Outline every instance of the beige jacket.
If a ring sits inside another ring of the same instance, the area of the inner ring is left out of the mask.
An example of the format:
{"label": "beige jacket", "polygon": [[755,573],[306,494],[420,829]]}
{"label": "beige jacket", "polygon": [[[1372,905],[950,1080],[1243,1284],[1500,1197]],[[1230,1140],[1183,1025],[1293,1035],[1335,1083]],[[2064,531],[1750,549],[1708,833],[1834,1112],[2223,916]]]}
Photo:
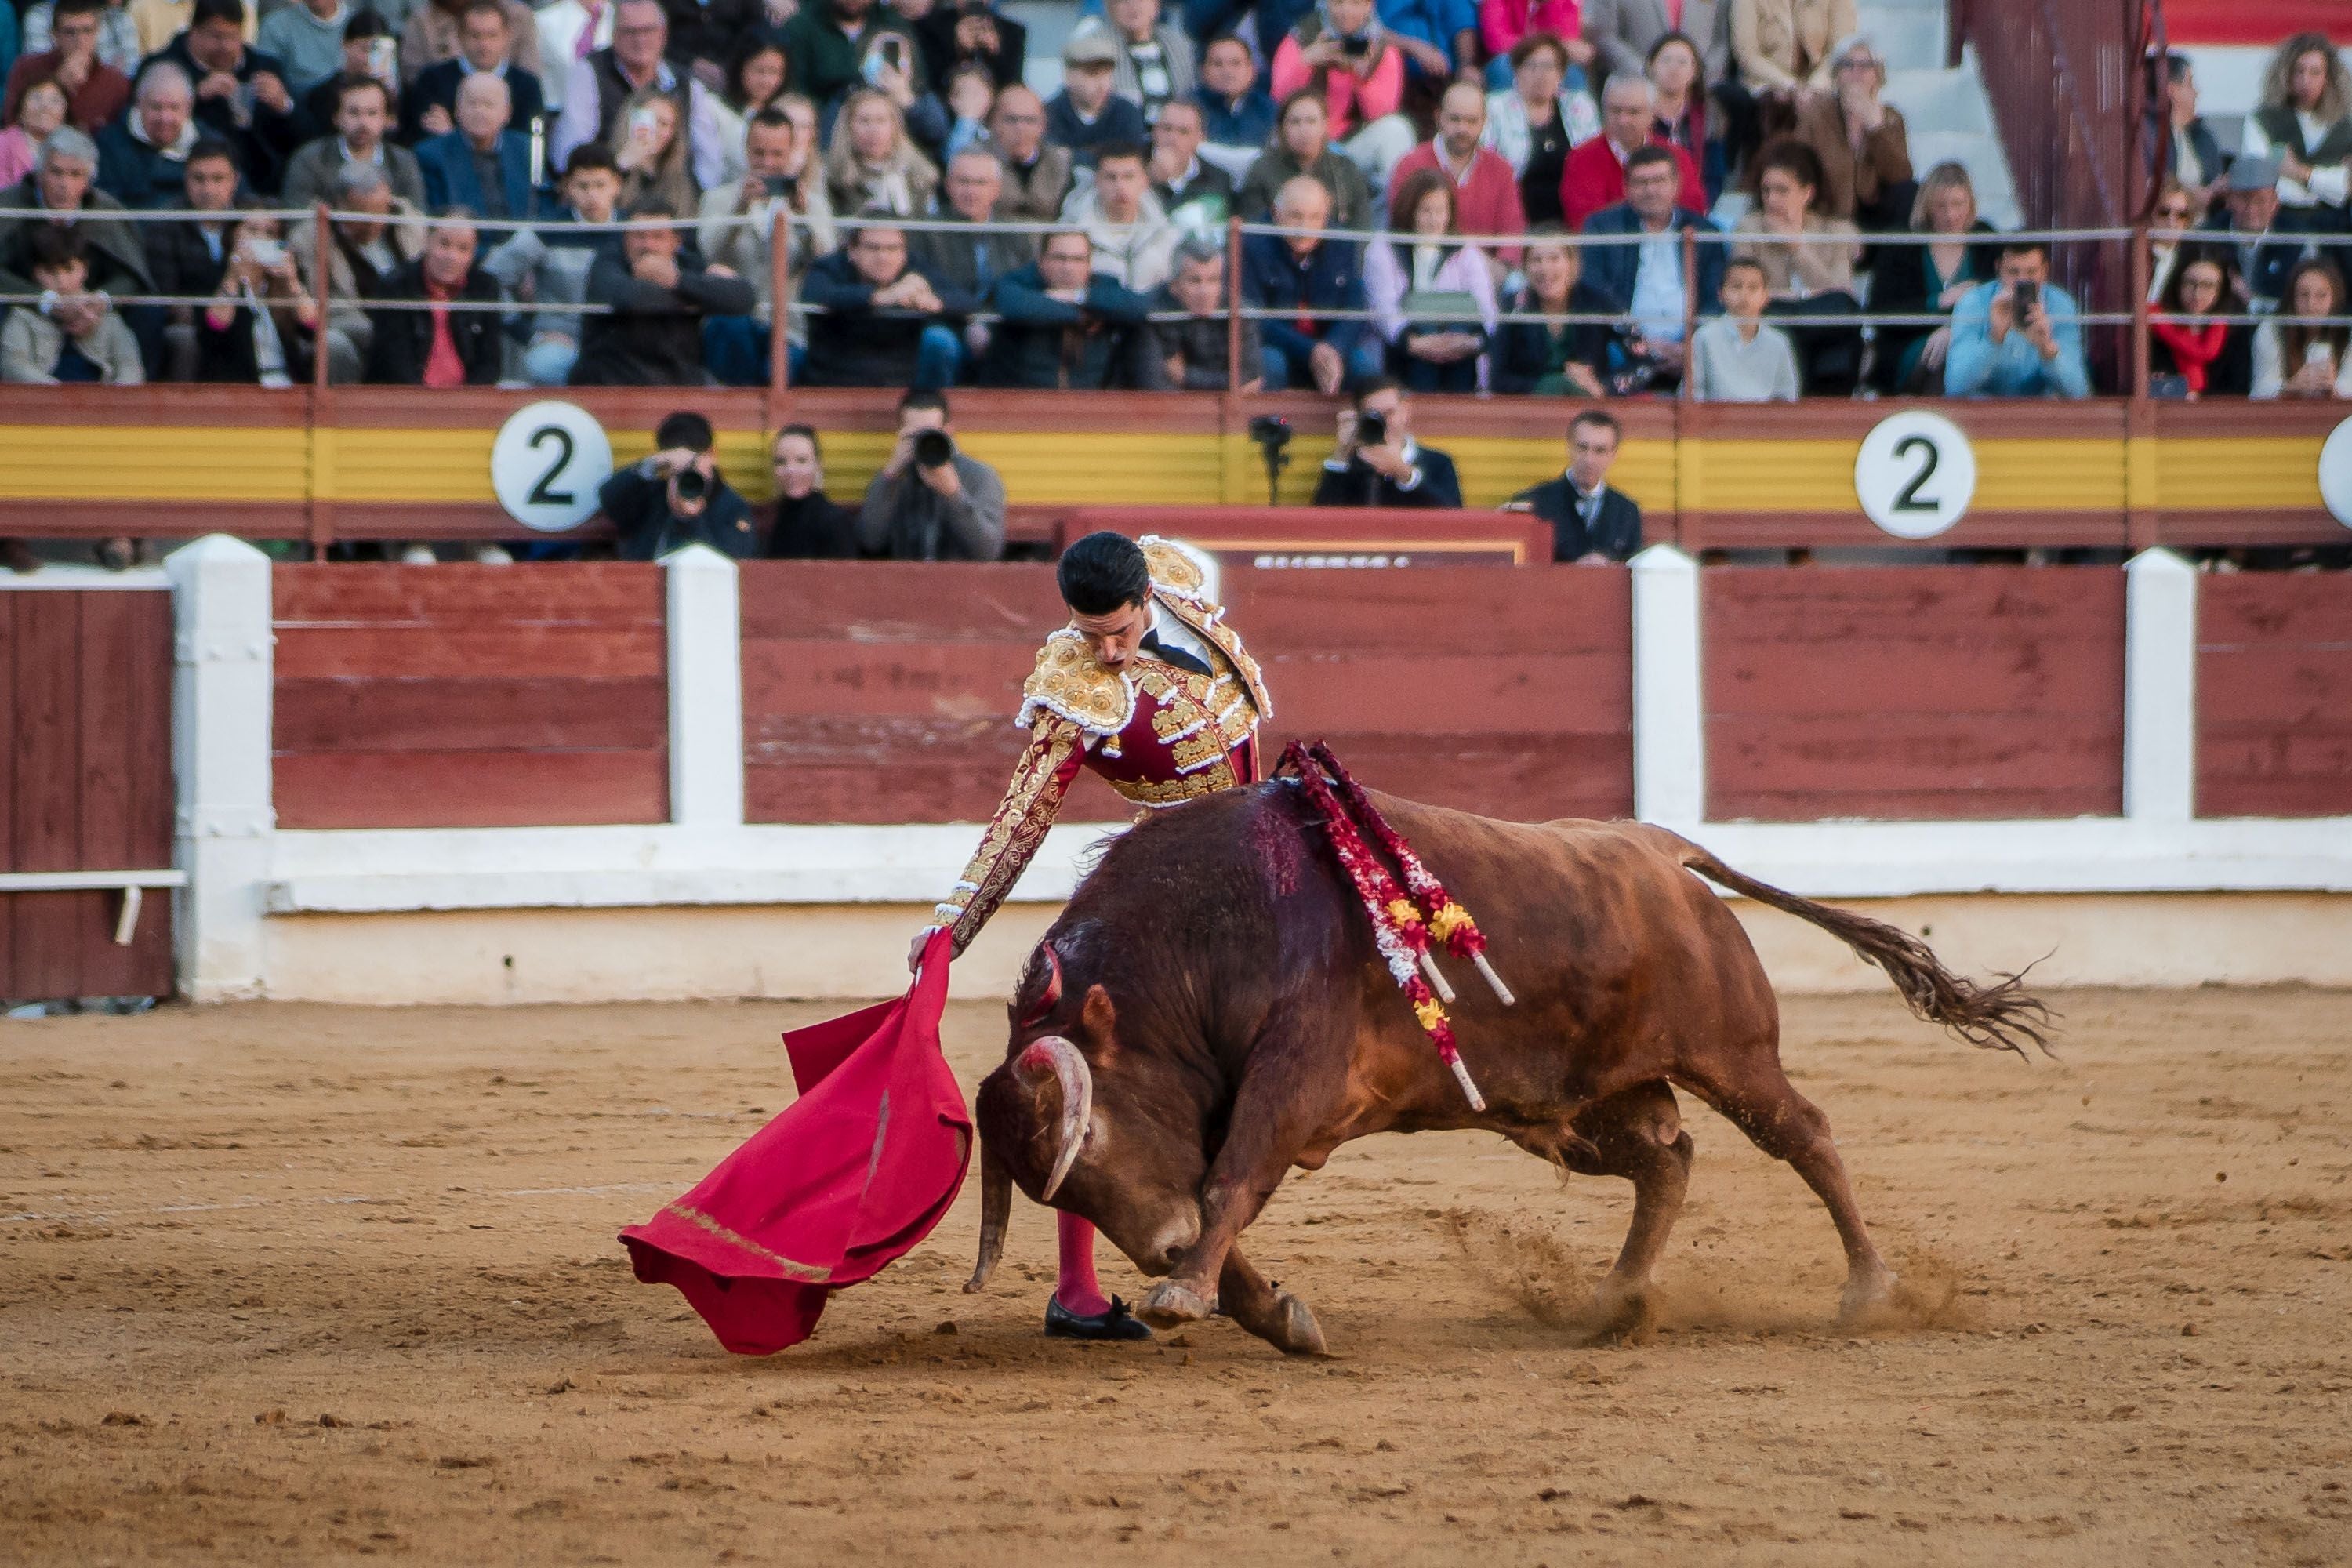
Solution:
{"label": "beige jacket", "polygon": [[[56,321],[31,305],[10,311],[0,331],[0,383],[56,384],[55,367],[65,345],[65,333]],[[110,310],[103,315],[89,337],[77,342],[81,353],[100,366],[105,384],[131,385],[144,383],[143,366],[136,340],[119,314]]]}
{"label": "beige jacket", "polygon": [[[749,174],[712,189],[700,198],[697,240],[709,265],[724,265],[753,287],[758,298],[757,317],[765,321],[772,319],[771,249],[764,215],[757,224],[736,221],[745,186],[762,184]],[[791,226],[791,247],[787,257],[788,281],[793,300],[799,297],[800,280],[811,261],[837,248],[839,239],[823,177],[804,171],[801,187],[809,203],[803,222]],[[793,342],[803,341],[803,322],[793,317],[789,335]],[[770,210],[764,193],[755,197],[753,215],[763,215]]]}
{"label": "beige jacket", "polygon": [[[316,220],[302,220],[289,231],[285,242],[310,296],[327,310],[325,326],[363,342],[373,328],[348,258],[331,237],[327,248],[330,279],[324,288],[317,275],[318,247],[314,236]],[[386,237],[400,261],[412,260],[423,252],[425,232],[416,207],[395,196],[393,213],[387,220]]]}
{"label": "beige jacket", "polygon": [[[1762,213],[1751,211],[1741,217],[1734,230],[1733,257],[1756,261],[1765,271],[1769,292],[1776,300],[1853,290],[1857,245],[1833,242],[1798,243],[1766,231]],[[1803,226],[1807,235],[1860,237],[1856,226],[1848,220],[1809,216]]]}
{"label": "beige jacket", "polygon": [[1753,90],[1789,89],[1802,85],[1826,89],[1832,86],[1830,53],[1837,41],[1859,30],[1854,0],[1733,0],[1731,15],[1732,50],[1744,82]]}

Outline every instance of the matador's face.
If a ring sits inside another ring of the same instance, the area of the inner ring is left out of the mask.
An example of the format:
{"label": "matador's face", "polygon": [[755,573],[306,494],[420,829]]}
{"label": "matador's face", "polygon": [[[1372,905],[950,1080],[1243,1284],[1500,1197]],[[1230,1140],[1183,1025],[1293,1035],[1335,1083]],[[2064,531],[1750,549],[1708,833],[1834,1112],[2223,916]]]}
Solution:
{"label": "matador's face", "polygon": [[1085,638],[1091,652],[1107,668],[1120,669],[1135,658],[1143,638],[1151,629],[1153,620],[1151,594],[1148,589],[1143,597],[1101,616],[1072,614],[1071,624]]}

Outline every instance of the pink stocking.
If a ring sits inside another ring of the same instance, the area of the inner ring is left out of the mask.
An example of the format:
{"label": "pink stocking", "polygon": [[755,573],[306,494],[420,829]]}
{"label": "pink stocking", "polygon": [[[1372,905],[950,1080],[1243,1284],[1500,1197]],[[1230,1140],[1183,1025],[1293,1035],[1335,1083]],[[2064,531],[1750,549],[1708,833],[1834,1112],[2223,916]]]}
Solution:
{"label": "pink stocking", "polygon": [[1064,1309],[1081,1317],[1099,1314],[1108,1310],[1108,1301],[1099,1289],[1094,1264],[1095,1226],[1082,1218],[1066,1212],[1057,1214],[1059,1270],[1055,1296]]}

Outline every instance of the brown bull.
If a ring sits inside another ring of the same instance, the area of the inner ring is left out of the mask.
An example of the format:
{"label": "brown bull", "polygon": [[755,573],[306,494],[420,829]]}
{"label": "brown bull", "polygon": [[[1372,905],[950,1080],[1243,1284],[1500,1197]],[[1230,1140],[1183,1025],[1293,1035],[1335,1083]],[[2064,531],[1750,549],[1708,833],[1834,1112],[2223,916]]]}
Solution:
{"label": "brown bull", "polygon": [[1001,1253],[1012,1187],[1090,1220],[1156,1282],[1139,1310],[1162,1326],[1222,1310],[1286,1352],[1321,1353],[1325,1342],[1310,1310],[1255,1271],[1235,1243],[1291,1168],[1319,1169],[1339,1144],[1373,1132],[1486,1127],[1569,1171],[1628,1178],[1637,1196],[1627,1239],[1600,1296],[1612,1319],[1637,1310],[1684,1200],[1692,1151],[1671,1086],[1686,1089],[1798,1171],[1831,1211],[1849,1262],[1842,1315],[1853,1320],[1890,1298],[1896,1279],[1872,1244],[1825,1118],[1783,1075],[1775,996],[1738,921],[1691,871],[1826,929],[1888,973],[1916,1012],[1986,1047],[2040,1044],[2044,1010],[2012,977],[1986,988],[1949,973],[1921,942],[1892,927],[1752,881],[1671,832],[1633,823],[1508,824],[1375,795],[1379,806],[1480,922],[1518,1003],[1506,1009],[1482,984],[1464,984],[1452,1015],[1465,1061],[1489,1105],[1474,1112],[1378,959],[1367,920],[1297,789],[1278,782],[1230,791],[1149,819],[1110,847],[1034,953],[1015,997],[1007,1059],[981,1084],[976,1110],[984,1147],[981,1258],[968,1289],[981,1289]]}

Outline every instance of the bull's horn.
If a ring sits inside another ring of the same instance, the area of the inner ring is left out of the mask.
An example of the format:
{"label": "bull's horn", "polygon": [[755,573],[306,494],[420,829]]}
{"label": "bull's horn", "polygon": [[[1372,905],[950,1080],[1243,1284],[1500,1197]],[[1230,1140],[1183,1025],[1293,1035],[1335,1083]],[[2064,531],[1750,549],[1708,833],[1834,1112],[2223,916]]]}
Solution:
{"label": "bull's horn", "polygon": [[1092,1092],[1091,1075],[1087,1061],[1070,1040],[1057,1036],[1045,1036],[1032,1042],[1017,1058],[1016,1067],[1023,1076],[1032,1081],[1049,1071],[1058,1082],[1061,1104],[1056,1132],[1056,1153],[1041,1194],[1042,1201],[1050,1202],[1076,1160],[1086,1137],[1090,1121]]}
{"label": "bull's horn", "polygon": [[978,1257],[975,1268],[963,1288],[966,1294],[982,1291],[1001,1259],[1009,1216],[1013,1184],[1011,1174],[992,1146],[982,1141],[981,1219]]}

